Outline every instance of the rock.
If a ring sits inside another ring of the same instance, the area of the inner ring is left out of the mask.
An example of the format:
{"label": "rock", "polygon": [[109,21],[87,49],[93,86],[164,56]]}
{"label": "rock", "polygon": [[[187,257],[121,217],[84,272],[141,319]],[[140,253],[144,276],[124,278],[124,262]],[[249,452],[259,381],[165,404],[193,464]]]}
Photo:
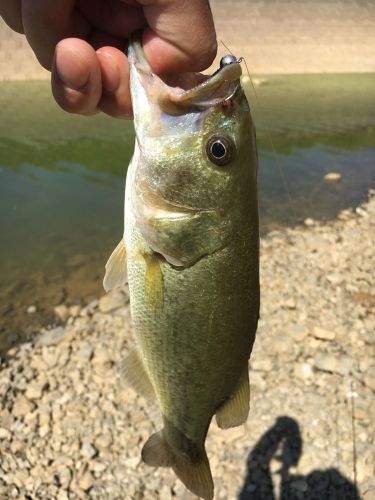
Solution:
{"label": "rock", "polygon": [[313,329],[313,333],[314,337],[318,338],[318,339],[331,341],[335,339],[336,335],[335,336],[335,332],[323,329],[319,327],[314,327]]}
{"label": "rock", "polygon": [[291,309],[296,309],[296,302],[294,298],[290,298],[283,302],[283,306],[286,308]]}
{"label": "rock", "polygon": [[80,478],[78,481],[78,487],[85,491],[89,490],[93,486],[95,481],[93,476],[91,472],[87,470]]}
{"label": "rock", "polygon": [[[13,439],[11,445],[10,444],[10,449],[13,454],[17,454],[19,452],[24,450],[26,445],[24,441],[16,440]],[[1,499],[1,495],[0,497]]]}
{"label": "rock", "polygon": [[254,357],[254,358],[251,362],[251,369],[255,371],[263,371],[268,372],[272,370],[273,364],[271,359],[267,358],[261,359]]}
{"label": "rock", "polygon": [[99,310],[104,313],[107,313],[122,307],[125,307],[127,301],[124,295],[118,290],[108,292],[108,293],[102,297],[99,301]]}
{"label": "rock", "polygon": [[139,457],[133,457],[126,459],[124,463],[125,463],[125,466],[131,469],[135,469],[138,465],[140,461]]}
{"label": "rock", "polygon": [[308,330],[307,330],[306,326],[300,323],[298,323],[294,325],[293,324],[289,332],[289,334],[295,341],[302,342],[304,341],[308,334]]}
{"label": "rock", "polygon": [[93,447],[91,443],[84,442],[81,446],[80,454],[81,454],[84,458],[89,459],[95,456],[97,453],[96,449]]}
{"label": "rock", "polygon": [[338,273],[329,273],[326,278],[331,284],[335,286],[339,285],[343,283],[344,279],[343,275]]}
{"label": "rock", "polygon": [[39,382],[34,382],[29,384],[25,393],[26,397],[29,399],[40,399],[42,395],[43,391],[46,388],[47,384],[47,380]]}
{"label": "rock", "polygon": [[300,379],[306,381],[308,381],[312,379],[314,375],[314,373],[310,364],[306,363],[300,363],[295,366],[294,371],[295,376]]}
{"label": "rock", "polygon": [[1,427],[0,428],[0,440],[10,440],[12,436],[12,434],[8,429]]}
{"label": "rock", "polygon": [[337,359],[334,355],[321,353],[319,353],[315,355],[314,360],[314,365],[317,369],[322,371],[333,372],[336,370],[337,366]]}
{"label": "rock", "polygon": [[66,322],[69,316],[69,310],[67,306],[63,305],[59,305],[54,308],[54,312],[57,318],[63,322]]}
{"label": "rock", "polygon": [[93,346],[91,345],[87,342],[85,342],[81,347],[79,351],[77,352],[76,357],[79,358],[81,363],[85,363],[91,360],[94,350]]}
{"label": "rock", "polygon": [[36,306],[34,305],[30,305],[27,309],[27,313],[30,314],[34,314],[37,310]]}
{"label": "rock", "polygon": [[315,225],[315,221],[311,218],[306,218],[304,221],[304,225],[307,227],[313,227]]}
{"label": "rock", "polygon": [[327,173],[324,177],[324,181],[329,182],[336,182],[340,180],[341,180],[342,176],[340,173],[336,172],[329,172],[331,173]]}
{"label": "rock", "polygon": [[95,446],[98,448],[108,448],[112,443],[112,438],[111,434],[107,433],[108,434],[103,434],[97,437],[95,441]]}
{"label": "rock", "polygon": [[59,326],[59,327],[54,328],[49,330],[44,330],[38,339],[38,345],[45,346],[50,346],[55,345],[59,343],[63,340],[66,335],[67,331],[64,327]]}
{"label": "rock", "polygon": [[43,424],[43,425],[39,427],[39,435],[42,439],[43,438],[50,432],[50,428],[48,424]]}
{"label": "rock", "polygon": [[75,317],[73,318],[78,317],[81,311],[81,306],[77,305],[74,305],[69,308],[69,312],[70,316]]}
{"label": "rock", "polygon": [[375,367],[371,367],[365,375],[364,373],[363,381],[365,385],[373,391],[375,391]]}
{"label": "rock", "polygon": [[21,396],[18,397],[13,406],[12,413],[15,417],[19,418],[24,416],[30,413],[34,410],[34,405],[25,397],[21,395]]}
{"label": "rock", "polygon": [[60,485],[65,489],[69,488],[69,484],[70,484],[72,478],[72,474],[71,470],[67,467],[60,467],[58,471],[59,481]]}
{"label": "rock", "polygon": [[336,358],[336,365],[335,372],[343,376],[348,375],[351,371],[353,367],[353,358],[347,355],[341,355]]}
{"label": "rock", "polygon": [[57,500],[69,500],[69,497],[67,491],[60,489],[58,493]]}

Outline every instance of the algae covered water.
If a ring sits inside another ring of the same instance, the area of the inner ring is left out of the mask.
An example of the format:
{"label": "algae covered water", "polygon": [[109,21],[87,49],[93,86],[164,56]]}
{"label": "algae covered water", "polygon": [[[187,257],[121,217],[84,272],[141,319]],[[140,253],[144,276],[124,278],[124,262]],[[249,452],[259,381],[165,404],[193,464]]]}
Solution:
{"label": "algae covered water", "polygon": [[[42,321],[52,320],[52,308],[63,301],[71,304],[89,301],[102,293],[101,283],[105,261],[122,235],[124,182],[127,167],[133,150],[134,136],[132,123],[99,115],[89,118],[70,115],[58,109],[51,97],[48,82],[5,82],[0,84],[0,225],[1,233],[0,258],[1,273],[0,290],[0,340],[26,322],[31,329]],[[342,209],[358,205],[375,180],[375,74],[351,75],[272,76],[258,79],[255,97],[249,84],[247,88],[257,130],[260,159],[260,184],[261,232],[301,223],[307,216],[319,220],[332,218]],[[341,174],[341,181],[329,184],[323,180],[325,174],[333,171]],[[29,305],[36,305],[36,314],[26,314]]]}

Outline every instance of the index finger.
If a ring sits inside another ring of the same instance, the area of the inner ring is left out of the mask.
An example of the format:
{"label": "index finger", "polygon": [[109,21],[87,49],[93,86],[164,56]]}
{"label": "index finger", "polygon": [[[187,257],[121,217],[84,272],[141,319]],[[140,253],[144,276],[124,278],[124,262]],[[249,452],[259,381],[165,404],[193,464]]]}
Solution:
{"label": "index finger", "polygon": [[56,46],[61,39],[76,36],[78,32],[82,33],[89,29],[87,24],[77,11],[74,11],[76,0],[55,0],[52,2],[49,0],[22,0],[22,16],[24,32],[27,39],[30,45],[34,51],[41,65],[50,71],[52,62],[52,58]]}

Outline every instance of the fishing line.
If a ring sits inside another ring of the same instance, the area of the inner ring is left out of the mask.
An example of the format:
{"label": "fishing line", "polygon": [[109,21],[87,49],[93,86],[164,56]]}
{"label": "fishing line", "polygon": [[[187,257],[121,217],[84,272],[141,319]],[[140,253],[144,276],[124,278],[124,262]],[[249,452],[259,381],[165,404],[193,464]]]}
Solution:
{"label": "fishing line", "polygon": [[357,450],[356,443],[355,414],[355,402],[354,400],[357,395],[353,390],[353,381],[351,378],[350,383],[350,393],[351,415],[352,437],[352,449],[353,471],[353,481],[356,491],[357,489]]}
{"label": "fishing line", "polygon": [[[277,155],[271,135],[265,129],[264,131],[266,136],[271,146],[272,152],[273,157],[277,166],[280,177],[285,191],[287,196],[291,211],[296,219],[298,218],[295,209],[285,176]],[[265,110],[261,104],[256,91],[246,60],[243,56],[236,60],[239,63],[244,62],[246,69],[255,97],[259,109],[264,115]],[[234,55],[227,45],[221,40],[221,43],[230,54]]]}

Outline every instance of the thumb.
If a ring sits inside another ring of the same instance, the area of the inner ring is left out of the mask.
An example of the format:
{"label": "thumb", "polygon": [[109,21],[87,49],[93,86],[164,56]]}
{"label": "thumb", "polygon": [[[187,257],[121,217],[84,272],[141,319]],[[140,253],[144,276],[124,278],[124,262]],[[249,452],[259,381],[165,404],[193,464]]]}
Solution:
{"label": "thumb", "polygon": [[143,47],[147,58],[155,73],[167,73],[205,70],[213,61],[217,51],[216,35],[210,6],[207,0],[142,0],[138,3],[143,5],[145,15],[148,25],[143,34]]}

